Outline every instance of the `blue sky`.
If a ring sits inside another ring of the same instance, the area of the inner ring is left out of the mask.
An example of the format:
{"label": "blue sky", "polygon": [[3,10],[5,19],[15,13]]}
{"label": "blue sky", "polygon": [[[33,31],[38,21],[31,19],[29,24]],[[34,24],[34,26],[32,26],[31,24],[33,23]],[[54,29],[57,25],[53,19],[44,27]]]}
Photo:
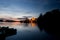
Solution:
{"label": "blue sky", "polygon": [[60,0],[0,0],[0,17],[16,17],[29,16],[38,17],[40,13],[44,13],[43,14],[47,11],[58,8],[60,8]]}

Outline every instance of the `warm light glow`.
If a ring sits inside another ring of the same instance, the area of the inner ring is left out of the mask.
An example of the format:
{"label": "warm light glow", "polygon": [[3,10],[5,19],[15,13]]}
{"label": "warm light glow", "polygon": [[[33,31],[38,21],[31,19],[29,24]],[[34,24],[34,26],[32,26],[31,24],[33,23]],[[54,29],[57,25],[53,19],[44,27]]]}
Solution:
{"label": "warm light glow", "polygon": [[36,26],[36,23],[31,23],[31,26],[34,27]]}
{"label": "warm light glow", "polygon": [[35,18],[33,17],[30,19],[35,20]]}

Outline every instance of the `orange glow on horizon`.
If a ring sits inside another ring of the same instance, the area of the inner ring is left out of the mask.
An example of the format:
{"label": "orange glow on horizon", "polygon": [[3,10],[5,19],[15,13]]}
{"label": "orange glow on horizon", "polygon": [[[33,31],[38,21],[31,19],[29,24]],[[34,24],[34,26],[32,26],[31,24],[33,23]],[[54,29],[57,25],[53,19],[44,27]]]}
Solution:
{"label": "orange glow on horizon", "polygon": [[35,18],[34,17],[31,18],[34,22]]}

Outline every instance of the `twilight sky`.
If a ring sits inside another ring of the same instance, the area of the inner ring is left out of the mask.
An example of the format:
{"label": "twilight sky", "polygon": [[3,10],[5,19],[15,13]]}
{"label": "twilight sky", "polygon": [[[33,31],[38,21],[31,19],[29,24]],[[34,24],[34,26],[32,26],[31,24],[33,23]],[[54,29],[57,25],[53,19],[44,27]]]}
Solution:
{"label": "twilight sky", "polygon": [[43,14],[47,11],[58,8],[60,9],[60,0],[0,0],[0,17],[16,17],[29,16],[38,17],[40,13],[44,13]]}

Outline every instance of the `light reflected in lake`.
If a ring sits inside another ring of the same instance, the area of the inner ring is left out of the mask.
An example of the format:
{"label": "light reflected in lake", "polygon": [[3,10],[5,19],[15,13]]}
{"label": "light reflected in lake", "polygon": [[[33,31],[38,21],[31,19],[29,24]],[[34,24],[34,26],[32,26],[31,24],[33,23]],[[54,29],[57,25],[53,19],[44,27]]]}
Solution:
{"label": "light reflected in lake", "polygon": [[26,25],[24,26],[29,26],[30,24],[31,27],[35,27],[36,25],[36,23],[26,23],[14,22],[0,22],[0,26],[7,26],[11,27],[12,25],[12,27],[17,26]]}
{"label": "light reflected in lake", "polygon": [[46,32],[42,31],[41,32],[36,23],[26,23],[14,22],[0,22],[0,26],[3,27],[3,26],[6,27],[17,29],[17,34],[13,36],[6,37],[6,39],[4,40],[42,40],[48,37],[48,34]]}

